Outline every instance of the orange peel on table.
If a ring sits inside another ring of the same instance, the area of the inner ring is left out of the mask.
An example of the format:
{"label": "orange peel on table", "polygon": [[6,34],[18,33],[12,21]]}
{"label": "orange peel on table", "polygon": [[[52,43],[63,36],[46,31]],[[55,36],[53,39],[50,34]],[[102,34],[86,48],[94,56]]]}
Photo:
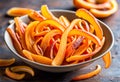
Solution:
{"label": "orange peel on table", "polygon": [[118,5],[116,0],[99,0],[93,1],[89,0],[85,1],[87,0],[73,0],[74,5],[78,8],[84,8],[89,10],[95,17],[100,18],[104,18],[109,16],[115,13],[118,9]]}
{"label": "orange peel on table", "polygon": [[30,74],[32,76],[34,76],[34,71],[31,67],[27,66],[13,66],[15,67],[11,67],[10,70],[13,72],[26,72]]}
{"label": "orange peel on table", "polygon": [[8,15],[11,16],[22,16],[27,14],[33,11],[33,9],[26,8],[16,7],[12,7],[14,8],[10,8],[7,12]]}
{"label": "orange peel on table", "polygon": [[102,68],[101,67],[100,65],[97,65],[95,70],[92,71],[88,73],[76,76],[71,80],[81,80],[90,78],[100,73]]}
{"label": "orange peel on table", "polygon": [[5,69],[5,74],[9,77],[13,79],[20,80],[24,78],[25,76],[25,74],[23,73],[21,74],[15,73],[11,71],[10,70],[8,67]]}
{"label": "orange peel on table", "polygon": [[5,70],[5,74],[9,77],[16,80],[20,80],[24,78],[26,74],[25,73],[25,72],[31,74],[29,75],[34,76],[34,71],[31,67],[27,66],[14,66],[10,68],[8,66]]}
{"label": "orange peel on table", "polygon": [[0,66],[8,66],[12,65],[15,61],[15,58],[10,58],[12,59],[0,59]]}
{"label": "orange peel on table", "polygon": [[109,52],[105,54],[102,58],[105,64],[105,68],[109,68],[111,64],[112,61],[111,56],[111,52],[109,50]]}
{"label": "orange peel on table", "polygon": [[107,10],[100,10],[94,9],[90,9],[90,11],[95,17],[102,18],[107,17],[115,13],[115,11],[116,13],[118,9],[118,5],[116,1],[116,0],[112,0],[110,1],[111,7],[111,8]]}
{"label": "orange peel on table", "polygon": [[91,3],[84,0],[73,0],[74,5],[78,8],[93,9],[97,9],[110,8],[110,4],[109,3],[99,4]]}

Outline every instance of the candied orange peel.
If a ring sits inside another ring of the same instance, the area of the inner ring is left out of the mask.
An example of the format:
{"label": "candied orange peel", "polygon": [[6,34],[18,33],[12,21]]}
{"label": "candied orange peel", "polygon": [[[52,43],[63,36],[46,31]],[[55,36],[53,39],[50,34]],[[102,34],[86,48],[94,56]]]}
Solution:
{"label": "candied orange peel", "polygon": [[[100,25],[98,21],[90,12],[85,9],[78,9],[75,14],[79,18],[74,19],[71,21],[69,21],[66,17],[61,15],[61,16],[57,18],[57,17],[53,15],[51,11],[48,9],[47,5],[42,5],[41,8],[41,13],[36,11],[33,11],[27,14],[32,19],[31,22],[25,25],[24,26],[24,22],[18,17],[15,17],[14,20],[15,20],[15,24],[14,31],[8,27],[7,30],[11,37],[13,42],[15,42],[18,47],[15,46],[16,49],[21,55],[22,56],[32,61],[33,61],[44,64],[56,66],[71,64],[76,61],[78,63],[89,58],[91,59],[93,55],[95,55],[101,49],[104,44],[105,38],[103,35],[103,32]],[[68,51],[72,50],[71,51],[71,52]],[[83,50],[80,49],[82,48]]]}
{"label": "candied orange peel", "polygon": [[118,5],[116,0],[73,0],[74,5],[78,8],[84,8],[89,10],[95,17],[100,18],[104,18],[110,16],[116,12],[117,12],[118,8]]}
{"label": "candied orange peel", "polygon": [[8,15],[11,16],[22,16],[27,14],[33,11],[33,9],[26,8],[16,7],[12,7],[14,8],[10,8],[7,12]]}
{"label": "candied orange peel", "polygon": [[15,62],[15,58],[10,58],[12,59],[0,59],[0,67],[4,66],[8,66],[5,68],[5,74],[9,77],[16,80],[20,80],[24,78],[25,77],[25,73],[16,73],[19,72],[26,72],[30,74],[32,75],[30,76],[34,76],[34,71],[31,67],[27,66],[16,66],[9,68],[11,67],[7,67],[11,65]]}
{"label": "candied orange peel", "polygon": [[5,70],[5,74],[9,77],[13,79],[20,80],[24,78],[25,76],[25,74],[23,73],[21,74],[15,73],[11,71],[10,70],[8,66]]}
{"label": "candied orange peel", "polygon": [[12,65],[15,61],[15,58],[10,58],[12,59],[0,59],[0,66],[8,66]]}
{"label": "candied orange peel", "polygon": [[111,56],[111,52],[109,50],[109,52],[105,54],[102,58],[105,64],[105,68],[109,68],[111,65],[112,60]]}
{"label": "candied orange peel", "polygon": [[104,18],[109,16],[115,13],[115,11],[116,13],[118,9],[118,5],[116,1],[117,0],[111,0],[110,2],[111,6],[112,7],[107,10],[100,10],[94,9],[90,9],[90,12],[95,16],[99,18]]}
{"label": "candied orange peel", "polygon": [[31,67],[27,66],[14,66],[9,69],[13,72],[26,72],[30,74],[32,76],[34,76],[34,71]]}
{"label": "candied orange peel", "polygon": [[[9,68],[11,67],[7,67],[5,70],[5,74],[9,77],[16,80],[20,80],[24,78],[26,74],[25,75],[26,72],[30,74],[32,76],[34,76],[34,71],[31,67],[27,66],[12,66],[14,67]],[[20,72],[21,72],[21,73],[20,74]]]}
{"label": "candied orange peel", "polygon": [[90,78],[100,73],[102,68],[101,67],[100,65],[97,65],[95,70],[92,71],[88,73],[76,76],[71,80],[81,80]]}
{"label": "candied orange peel", "polygon": [[[92,59],[93,56],[101,50],[103,46],[105,41],[105,37],[104,36],[103,31],[98,21],[95,17],[105,17],[109,16],[117,11],[117,5],[116,0],[87,0],[73,0],[76,7],[84,7],[81,9],[78,9],[75,13],[75,15],[79,17],[70,21],[69,22],[68,18],[62,15],[59,17],[54,16],[47,6],[48,5],[42,5],[41,8],[41,12],[36,11],[31,9],[23,8],[13,8],[7,11],[8,15],[13,16],[18,16],[14,18],[15,24],[15,25],[14,29],[9,28],[9,27],[6,29],[10,35],[12,39],[13,44],[17,52],[22,56],[30,60],[31,61],[39,63],[44,64],[55,66],[74,64],[75,64],[86,61]],[[34,76],[34,72],[32,68],[27,66],[15,66],[10,68],[12,69],[6,68],[5,72],[8,77],[18,80],[25,78],[25,73],[20,74],[16,72],[26,72]],[[80,80],[90,78],[100,73],[101,69],[101,65],[97,65],[96,69],[88,73],[74,77],[72,80]],[[111,55],[110,51],[107,53],[102,57],[105,64],[105,68],[109,68],[111,64]],[[32,20],[27,24],[22,21],[19,16],[25,15],[26,14]],[[105,11],[100,11],[104,9],[105,7]],[[100,15],[99,12],[104,14]],[[88,9],[89,10],[91,11],[89,13]],[[82,9],[84,8],[86,8],[87,9]],[[25,11],[24,12],[24,13],[21,12]]]}

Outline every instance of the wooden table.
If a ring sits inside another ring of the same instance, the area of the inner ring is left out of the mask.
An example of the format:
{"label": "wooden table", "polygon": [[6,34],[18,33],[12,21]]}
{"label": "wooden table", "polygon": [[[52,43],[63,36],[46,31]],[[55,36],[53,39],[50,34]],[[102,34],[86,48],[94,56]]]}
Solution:
{"label": "wooden table", "polygon": [[[0,82],[35,82],[70,82],[71,78],[77,74],[79,73],[80,74],[85,73],[94,69],[95,69],[96,64],[98,64],[102,65],[102,69],[103,68],[100,74],[92,78],[80,81],[76,81],[78,82],[120,82],[120,44],[120,10],[118,10],[115,14],[109,17],[104,19],[99,19],[105,22],[112,30],[114,34],[115,39],[115,43],[112,49],[111,48],[112,58],[113,58],[111,67],[108,69],[104,69],[104,65],[102,60],[100,59],[95,62],[89,66],[84,68],[77,71],[70,72],[64,73],[50,73],[41,71],[34,68],[33,68],[35,71],[35,77],[29,78],[19,81],[14,80],[9,78],[4,74],[4,69],[7,67],[0,67]],[[47,4],[50,9],[60,9],[71,10],[75,11],[76,9],[73,4],[72,1],[73,0],[0,0],[0,58],[10,58],[15,57],[17,61],[13,64],[13,66],[18,65],[28,65],[23,62],[10,51],[6,45],[3,38],[5,29],[8,25],[8,21],[13,18],[7,16],[6,13],[7,10],[12,7],[24,7],[31,8],[37,10],[39,10],[42,4]],[[118,1],[119,5],[120,3],[120,1]],[[75,81],[71,81],[74,82],[76,82]],[[120,4],[119,6],[120,9]]]}

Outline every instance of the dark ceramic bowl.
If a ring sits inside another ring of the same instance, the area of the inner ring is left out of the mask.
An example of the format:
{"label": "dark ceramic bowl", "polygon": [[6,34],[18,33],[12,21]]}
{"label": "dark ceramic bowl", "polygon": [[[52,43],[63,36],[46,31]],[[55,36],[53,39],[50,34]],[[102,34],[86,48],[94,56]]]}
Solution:
{"label": "dark ceramic bowl", "polygon": [[[5,31],[4,36],[5,41],[9,49],[17,56],[22,60],[20,61],[23,61],[28,64],[36,68],[44,71],[53,72],[66,72],[71,71],[85,67],[89,65],[100,58],[109,51],[110,51],[111,47],[112,48],[114,41],[113,33],[112,32],[109,27],[110,26],[108,26],[101,21],[99,19],[98,21],[100,24],[102,28],[105,38],[106,38],[105,43],[102,49],[90,60],[76,64],[72,65],[55,66],[54,66],[42,64],[35,62],[29,60],[25,58],[18,54],[14,47],[10,36],[7,31]],[[66,17],[70,20],[72,20],[78,17],[75,16],[75,12],[66,10],[51,10],[54,15],[58,17],[62,15]],[[27,15],[26,16],[22,16],[21,19],[26,23],[28,23],[30,20]],[[14,23],[13,23],[9,25],[8,28],[12,28],[13,30],[14,26]]]}

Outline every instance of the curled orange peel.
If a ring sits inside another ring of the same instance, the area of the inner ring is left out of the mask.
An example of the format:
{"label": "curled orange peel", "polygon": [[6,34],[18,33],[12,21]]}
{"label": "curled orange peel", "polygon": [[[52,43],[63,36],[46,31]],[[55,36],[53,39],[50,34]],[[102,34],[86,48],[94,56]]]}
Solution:
{"label": "curled orange peel", "polygon": [[0,66],[8,66],[12,65],[15,61],[15,58],[10,58],[12,59],[0,59]]}
{"label": "curled orange peel", "polygon": [[48,5],[42,5],[41,8],[41,12],[44,17],[48,19],[52,19],[58,21],[59,21],[57,17],[56,17],[52,14],[47,6]]}
{"label": "curled orange peel", "polygon": [[13,71],[9,71],[11,70],[7,67],[5,70],[5,74],[9,77],[13,79],[20,80],[24,78],[25,76],[25,74],[23,72],[22,74],[11,72]]}
{"label": "curled orange peel", "polygon": [[112,61],[111,56],[111,52],[109,50],[109,52],[105,54],[102,58],[105,64],[105,67],[106,69],[110,67]]}
{"label": "curled orange peel", "polygon": [[116,0],[73,0],[74,5],[78,8],[84,8],[90,11],[95,17],[100,18],[104,18],[109,16],[115,13],[118,9],[118,5]]}
{"label": "curled orange peel", "polygon": [[99,46],[101,46],[101,42],[99,38],[92,34],[86,31],[74,29],[69,32],[69,36],[72,35],[78,35],[86,37],[90,40],[92,41]]}
{"label": "curled orange peel", "polygon": [[104,18],[109,16],[115,13],[115,11],[116,13],[118,9],[118,5],[116,1],[117,0],[110,0],[110,3],[112,7],[110,9],[106,10],[102,10],[94,9],[90,9],[90,12],[96,17],[100,18]]}
{"label": "curled orange peel", "polygon": [[110,8],[110,4],[109,3],[97,4],[91,3],[84,0],[73,0],[74,5],[78,8],[93,9],[97,9]]}
{"label": "curled orange peel", "polygon": [[10,70],[13,72],[26,72],[30,74],[32,76],[34,76],[34,71],[31,67],[27,66],[13,66],[15,67],[11,67]]}
{"label": "curled orange peel", "polygon": [[58,22],[54,20],[48,19],[50,20],[47,20],[40,22],[37,26],[35,30],[37,34],[38,33],[42,31],[43,31],[44,26],[48,26],[49,25],[54,27],[55,28],[59,29],[63,32],[65,29],[65,27]]}
{"label": "curled orange peel", "polygon": [[102,68],[101,67],[100,65],[97,65],[95,70],[91,71],[91,72],[81,75],[76,76],[71,80],[81,80],[90,78],[100,73]]}
{"label": "curled orange peel", "polygon": [[77,16],[86,20],[94,27],[95,32],[97,36],[101,39],[103,38],[103,32],[97,20],[88,10],[84,9],[78,9],[76,12],[76,14]]}

